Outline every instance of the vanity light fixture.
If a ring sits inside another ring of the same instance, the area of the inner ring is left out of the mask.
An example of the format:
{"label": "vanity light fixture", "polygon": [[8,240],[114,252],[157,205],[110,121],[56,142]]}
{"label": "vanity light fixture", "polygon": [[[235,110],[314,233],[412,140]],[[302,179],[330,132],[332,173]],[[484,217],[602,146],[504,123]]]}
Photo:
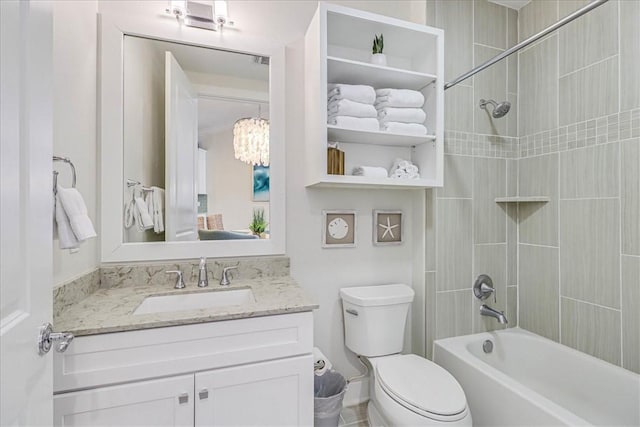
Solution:
{"label": "vanity light fixture", "polygon": [[258,104],[258,118],[242,118],[235,122],[233,129],[233,142],[235,158],[246,163],[253,165],[269,166],[269,121],[260,117],[261,113],[260,104]]}
{"label": "vanity light fixture", "polygon": [[201,1],[179,0],[169,0],[167,9],[165,9],[166,13],[174,15],[178,21],[182,22],[187,26],[215,31],[222,30],[223,26],[233,26],[234,22],[229,20],[228,11],[228,6],[226,1]]}

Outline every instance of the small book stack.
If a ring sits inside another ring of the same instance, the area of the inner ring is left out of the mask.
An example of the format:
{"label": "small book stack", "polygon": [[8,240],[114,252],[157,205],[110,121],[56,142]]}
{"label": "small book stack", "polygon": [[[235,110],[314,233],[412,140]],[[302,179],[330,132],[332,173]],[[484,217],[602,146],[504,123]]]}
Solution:
{"label": "small book stack", "polygon": [[338,149],[339,148],[329,147],[327,153],[327,173],[335,175],[345,175],[345,161],[344,152]]}

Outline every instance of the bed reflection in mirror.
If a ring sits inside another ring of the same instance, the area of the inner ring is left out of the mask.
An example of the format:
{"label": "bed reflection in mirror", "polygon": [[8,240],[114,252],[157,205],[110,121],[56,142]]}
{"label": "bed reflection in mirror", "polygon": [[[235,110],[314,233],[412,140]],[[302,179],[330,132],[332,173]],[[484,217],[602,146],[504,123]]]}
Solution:
{"label": "bed reflection in mirror", "polygon": [[219,240],[250,240],[269,237],[269,58],[131,36],[124,36],[124,134],[123,165],[124,199],[123,242]]}

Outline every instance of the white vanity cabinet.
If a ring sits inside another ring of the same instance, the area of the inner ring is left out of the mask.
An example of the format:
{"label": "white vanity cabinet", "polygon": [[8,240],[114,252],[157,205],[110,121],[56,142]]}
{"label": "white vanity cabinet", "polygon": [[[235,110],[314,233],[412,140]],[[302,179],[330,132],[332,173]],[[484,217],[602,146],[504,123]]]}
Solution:
{"label": "white vanity cabinet", "polygon": [[54,426],[133,426],[142,425],[165,426],[259,426],[313,425],[313,395],[312,312],[298,313],[78,337],[65,353],[55,353],[54,361]]}
{"label": "white vanity cabinet", "polygon": [[[444,144],[444,34],[443,30],[340,6],[321,2],[307,30],[305,37],[305,99],[306,135],[305,142],[307,176],[306,187],[418,189],[443,186]],[[377,130],[356,130],[327,124],[327,86],[339,83],[371,86],[377,89],[389,88],[421,91],[425,98],[423,109],[426,115],[427,135],[416,136]],[[396,158],[411,160],[420,169],[420,179],[399,179],[356,176],[350,175],[355,166],[380,166],[389,169]],[[327,142],[338,142],[340,150],[345,152],[345,175],[327,174]],[[384,51],[389,65],[377,65],[370,62],[373,36],[384,34]]]}

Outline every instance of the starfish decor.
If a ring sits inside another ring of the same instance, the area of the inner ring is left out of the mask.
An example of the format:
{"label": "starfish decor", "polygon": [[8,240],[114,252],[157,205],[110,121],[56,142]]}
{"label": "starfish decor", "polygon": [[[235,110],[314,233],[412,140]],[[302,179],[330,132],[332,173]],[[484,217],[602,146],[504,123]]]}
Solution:
{"label": "starfish decor", "polygon": [[386,221],[386,225],[384,224],[378,224],[378,226],[385,230],[381,238],[382,239],[384,239],[388,232],[391,238],[395,238],[395,237],[392,230],[397,227],[399,227],[399,224],[397,224],[391,225],[389,216],[387,216]]}

